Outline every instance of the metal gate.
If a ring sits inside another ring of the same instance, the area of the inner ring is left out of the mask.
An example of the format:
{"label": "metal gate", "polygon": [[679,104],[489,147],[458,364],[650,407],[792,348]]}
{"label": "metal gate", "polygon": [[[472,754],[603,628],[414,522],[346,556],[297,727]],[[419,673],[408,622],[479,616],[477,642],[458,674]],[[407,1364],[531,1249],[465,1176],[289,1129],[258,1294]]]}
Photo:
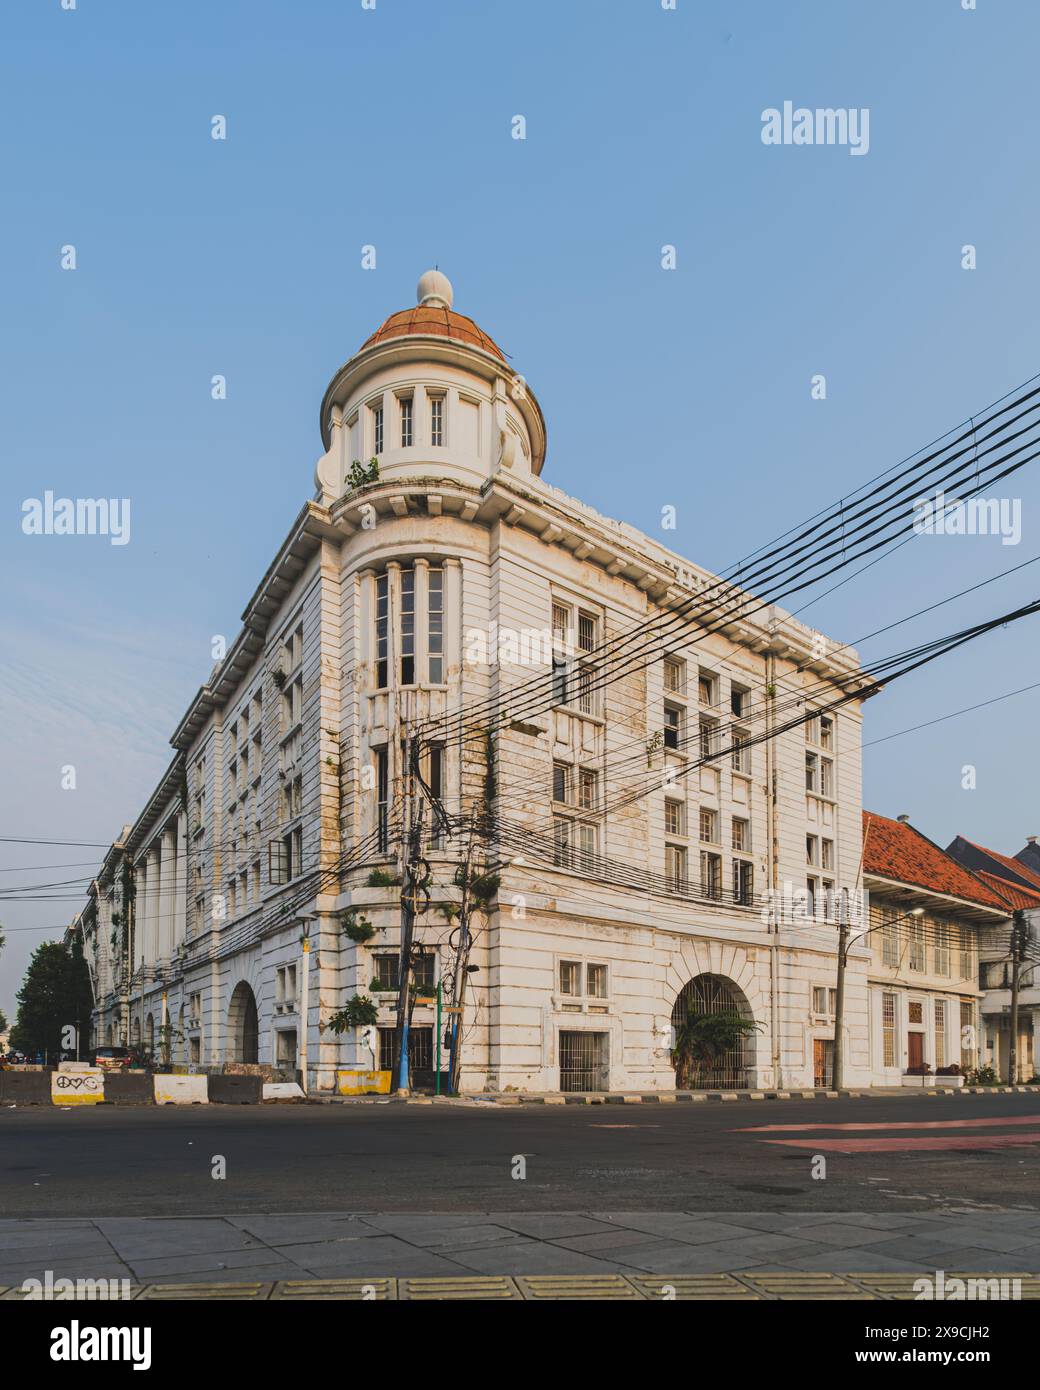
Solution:
{"label": "metal gate", "polygon": [[560,1090],[566,1092],[605,1091],[608,1087],[607,1044],[607,1033],[572,1031],[560,1033],[559,1045],[560,1067]]}
{"label": "metal gate", "polygon": [[[734,1013],[746,1018],[752,1017],[746,1002],[726,978],[704,973],[688,982],[676,999],[671,1018],[674,1039],[678,1040],[681,1028],[691,1013],[709,1014]],[[749,1081],[747,1043],[742,1044],[717,1056],[712,1062],[685,1067],[681,1060],[676,1063],[678,1089],[748,1089]]]}

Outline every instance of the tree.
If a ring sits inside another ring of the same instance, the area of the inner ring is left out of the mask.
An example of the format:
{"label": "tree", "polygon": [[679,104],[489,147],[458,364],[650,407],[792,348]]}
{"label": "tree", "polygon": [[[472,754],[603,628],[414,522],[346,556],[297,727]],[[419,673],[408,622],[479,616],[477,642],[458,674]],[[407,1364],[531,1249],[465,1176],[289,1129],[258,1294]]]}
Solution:
{"label": "tree", "polygon": [[739,1047],[747,1036],[762,1026],[733,1010],[725,1010],[717,1013],[690,1012],[679,1028],[672,1054],[676,1069],[677,1084],[680,1089],[688,1085],[706,1069],[711,1069],[724,1054]]}
{"label": "tree", "polygon": [[42,943],[34,953],[17,996],[18,1010],[9,1043],[14,1050],[30,1054],[44,1052],[49,1060],[57,1060],[63,1049],[63,1031],[69,1024],[75,1028],[82,1047],[88,1042],[93,1002],[89,976],[78,939],[70,947],[62,942]]}

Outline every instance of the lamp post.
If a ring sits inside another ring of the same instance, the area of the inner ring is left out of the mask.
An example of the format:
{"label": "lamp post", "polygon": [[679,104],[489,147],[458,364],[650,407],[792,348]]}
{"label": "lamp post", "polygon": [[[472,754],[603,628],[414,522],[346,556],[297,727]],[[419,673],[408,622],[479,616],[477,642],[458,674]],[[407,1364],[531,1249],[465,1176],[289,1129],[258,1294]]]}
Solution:
{"label": "lamp post", "polygon": [[[849,949],[856,942],[870,934],[877,927],[869,927],[850,939],[848,932],[847,900],[843,897],[840,911],[835,1012],[835,1026],[833,1047],[832,1088],[839,1091],[843,1083],[844,1060],[843,1044],[844,997],[846,969]],[[893,926],[909,917],[921,917],[925,910],[919,907],[910,910],[894,921],[878,925]]]}

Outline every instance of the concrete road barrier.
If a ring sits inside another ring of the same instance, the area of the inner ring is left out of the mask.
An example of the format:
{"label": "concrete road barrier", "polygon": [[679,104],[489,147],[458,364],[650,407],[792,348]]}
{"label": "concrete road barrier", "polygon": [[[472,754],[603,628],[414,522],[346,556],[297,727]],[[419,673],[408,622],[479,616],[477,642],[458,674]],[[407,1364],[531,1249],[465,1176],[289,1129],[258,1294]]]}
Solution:
{"label": "concrete road barrier", "polygon": [[0,1103],[8,1105],[51,1104],[51,1070],[5,1070],[0,1073]]}
{"label": "concrete road barrier", "polygon": [[233,1074],[213,1074],[208,1077],[208,1098],[211,1103],[238,1104],[252,1104],[259,1103],[262,1097],[263,1082],[260,1076]]}
{"label": "concrete road barrier", "polygon": [[272,1082],[263,1084],[263,1101],[305,1100],[304,1093],[298,1082]]}
{"label": "concrete road barrier", "polygon": [[51,1074],[50,1098],[55,1105],[63,1105],[97,1104],[104,1100],[104,1076],[101,1068],[82,1066],[71,1068],[60,1068]]}
{"label": "concrete road barrier", "polygon": [[149,1073],[141,1071],[131,1071],[114,1070],[104,1073],[104,1098],[106,1102],[117,1105],[150,1105],[155,1103],[155,1094],[153,1078]]}
{"label": "concrete road barrier", "polygon": [[204,1075],[184,1075],[158,1074],[153,1077],[155,1104],[207,1104],[209,1099],[207,1082],[208,1078]]}

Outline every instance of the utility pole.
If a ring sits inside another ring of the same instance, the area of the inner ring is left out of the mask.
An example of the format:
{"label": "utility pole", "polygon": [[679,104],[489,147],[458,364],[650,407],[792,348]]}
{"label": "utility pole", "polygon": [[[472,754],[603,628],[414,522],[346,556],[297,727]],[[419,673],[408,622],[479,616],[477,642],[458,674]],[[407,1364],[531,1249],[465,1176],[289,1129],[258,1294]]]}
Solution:
{"label": "utility pole", "polygon": [[1026,926],[1023,910],[1014,910],[1012,918],[1011,951],[1012,974],[1008,1080],[1009,1085],[1017,1085],[1018,1063],[1018,1034],[1021,963]]}
{"label": "utility pole", "polygon": [[406,730],[404,775],[405,831],[403,854],[401,908],[401,936],[396,1033],[398,1049],[396,1091],[406,1096],[410,1090],[409,1062],[410,992],[411,961],[415,918],[419,909],[420,894],[424,895],[428,871],[421,857],[423,806],[412,794],[413,758],[417,752],[412,739],[410,719]]}
{"label": "utility pole", "polygon": [[843,1038],[845,985],[847,958],[849,945],[847,900],[843,894],[839,904],[839,935],[837,957],[837,969],[834,1040],[833,1045],[832,1074],[832,1088],[839,1091],[843,1084],[844,1058]]}

